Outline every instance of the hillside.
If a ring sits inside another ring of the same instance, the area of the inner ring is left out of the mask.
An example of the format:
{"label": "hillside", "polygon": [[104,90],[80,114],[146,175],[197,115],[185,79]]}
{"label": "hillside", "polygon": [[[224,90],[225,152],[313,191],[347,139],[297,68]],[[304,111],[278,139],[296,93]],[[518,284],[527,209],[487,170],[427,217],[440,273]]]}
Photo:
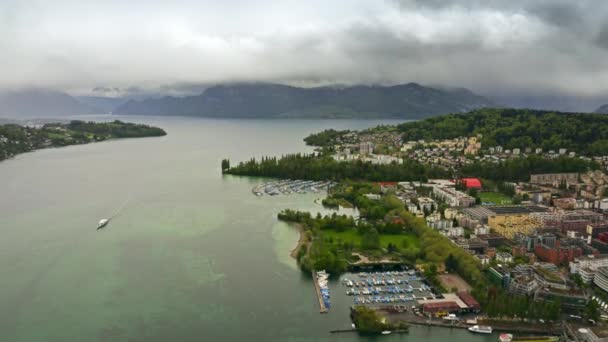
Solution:
{"label": "hillside", "polygon": [[0,116],[11,117],[57,117],[84,114],[94,114],[99,112],[96,109],[80,102],[73,97],[65,93],[46,89],[23,89],[23,90],[0,92]]}
{"label": "hillside", "polygon": [[608,114],[608,104],[606,104],[601,106],[594,111],[595,113],[604,114]]}
{"label": "hillside", "polygon": [[564,148],[581,153],[596,155],[608,155],[608,116],[596,114],[566,113],[518,109],[482,109],[463,114],[450,114],[414,122],[403,123],[397,127],[403,134],[403,140],[434,139],[450,139],[462,136],[470,136],[474,134],[483,134],[482,142],[483,146],[502,146],[506,148],[531,148],[540,147],[546,150]]}
{"label": "hillside", "polygon": [[140,101],[132,100],[117,108],[113,113],[120,114],[169,115],[246,118],[290,118],[294,117],[329,118],[419,118],[453,112],[463,112],[492,105],[490,101],[466,89],[444,90],[426,87],[413,83],[388,87],[378,86],[329,87],[303,88],[274,84],[244,84],[215,86],[205,90],[201,95],[178,98],[173,96]]}

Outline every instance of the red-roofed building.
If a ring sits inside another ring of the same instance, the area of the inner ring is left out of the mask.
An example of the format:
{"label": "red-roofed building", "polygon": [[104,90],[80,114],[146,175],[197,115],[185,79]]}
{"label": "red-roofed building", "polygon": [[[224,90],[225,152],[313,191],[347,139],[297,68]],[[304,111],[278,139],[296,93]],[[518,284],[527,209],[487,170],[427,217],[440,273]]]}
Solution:
{"label": "red-roofed building", "polygon": [[481,309],[481,307],[477,300],[469,293],[465,291],[457,292],[457,296],[467,305],[469,310],[475,312],[479,312]]}
{"label": "red-roofed building", "polygon": [[440,311],[455,312],[460,311],[460,307],[456,302],[450,301],[446,301],[442,302],[428,303],[423,304],[423,313],[430,313],[432,314]]}
{"label": "red-roofed building", "polygon": [[481,189],[482,187],[481,181],[477,178],[464,178],[462,179],[461,180],[462,184],[464,184],[467,189],[475,188],[476,189]]}

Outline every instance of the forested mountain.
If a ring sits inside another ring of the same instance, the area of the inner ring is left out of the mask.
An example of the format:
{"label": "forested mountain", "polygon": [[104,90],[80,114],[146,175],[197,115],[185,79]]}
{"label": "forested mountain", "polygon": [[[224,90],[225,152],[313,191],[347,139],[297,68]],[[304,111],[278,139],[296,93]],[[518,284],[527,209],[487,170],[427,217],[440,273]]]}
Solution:
{"label": "forested mountain", "polygon": [[11,117],[54,117],[85,114],[94,114],[99,112],[96,109],[80,102],[73,97],[65,93],[46,89],[23,89],[20,90],[0,92],[0,116]]}
{"label": "forested mountain", "polygon": [[482,144],[487,147],[500,145],[506,148],[531,148],[540,147],[546,151],[552,149],[566,148],[570,151],[594,155],[608,155],[608,116],[596,114],[568,113],[519,109],[480,109],[469,113],[444,115],[419,121],[400,124],[397,128],[402,131],[404,140],[433,139],[449,139],[476,134],[483,134]]}
{"label": "forested mountain", "polygon": [[487,107],[493,105],[490,101],[466,89],[444,90],[426,87],[413,83],[394,86],[367,86],[301,88],[276,84],[243,84],[215,86],[208,89],[198,96],[179,97],[166,97],[141,101],[131,100],[113,111],[117,114],[171,115],[217,117],[252,118],[288,118],[292,117],[331,118],[420,118],[447,113],[468,111],[473,109]]}

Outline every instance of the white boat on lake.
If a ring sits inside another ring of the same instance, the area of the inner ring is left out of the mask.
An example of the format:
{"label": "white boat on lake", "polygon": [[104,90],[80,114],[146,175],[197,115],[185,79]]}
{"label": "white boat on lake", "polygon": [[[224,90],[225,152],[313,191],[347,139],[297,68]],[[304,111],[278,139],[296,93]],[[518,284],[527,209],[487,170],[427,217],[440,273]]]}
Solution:
{"label": "white boat on lake", "polygon": [[474,333],[491,334],[492,332],[493,331],[491,326],[487,326],[475,325],[473,326],[468,328],[469,331]]}
{"label": "white boat on lake", "polygon": [[98,224],[97,229],[100,229],[107,225],[109,223],[109,219],[101,219]]}

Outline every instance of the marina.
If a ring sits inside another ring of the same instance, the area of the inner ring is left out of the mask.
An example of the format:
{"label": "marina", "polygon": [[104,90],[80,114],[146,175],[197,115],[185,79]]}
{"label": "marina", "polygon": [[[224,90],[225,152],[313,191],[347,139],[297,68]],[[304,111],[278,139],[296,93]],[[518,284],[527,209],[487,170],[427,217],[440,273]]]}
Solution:
{"label": "marina", "polygon": [[259,197],[266,195],[272,196],[297,194],[316,193],[320,192],[322,190],[327,190],[336,184],[330,181],[315,181],[293,180],[282,180],[280,181],[276,181],[259,184],[252,188],[252,193]]}
{"label": "marina", "polygon": [[384,304],[401,304],[408,303],[417,305],[419,300],[430,300],[438,297],[430,286],[414,270],[404,271],[370,272],[371,273],[364,272],[353,274],[343,278],[341,282],[343,286],[347,288],[346,295],[353,297],[353,301],[355,305],[365,305],[378,306]]}

